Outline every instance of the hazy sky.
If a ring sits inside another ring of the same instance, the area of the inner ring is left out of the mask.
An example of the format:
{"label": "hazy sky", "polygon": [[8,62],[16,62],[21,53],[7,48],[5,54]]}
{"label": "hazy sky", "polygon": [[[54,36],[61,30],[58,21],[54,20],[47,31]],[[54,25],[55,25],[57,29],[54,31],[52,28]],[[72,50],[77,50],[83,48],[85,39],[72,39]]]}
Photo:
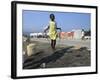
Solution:
{"label": "hazy sky", "polygon": [[82,28],[86,30],[87,30],[89,29],[91,25],[90,25],[91,23],[90,22],[91,14],[89,13],[79,13],[67,12],[51,12],[39,11],[35,11],[23,10],[22,18],[23,20],[23,30],[24,34],[26,32],[43,32],[43,30],[46,25],[48,25],[49,21],[50,20],[49,15],[52,13],[55,15],[55,20],[57,23],[57,27],[61,27],[63,32],[64,30],[65,32],[70,31],[73,29],[82,29]]}

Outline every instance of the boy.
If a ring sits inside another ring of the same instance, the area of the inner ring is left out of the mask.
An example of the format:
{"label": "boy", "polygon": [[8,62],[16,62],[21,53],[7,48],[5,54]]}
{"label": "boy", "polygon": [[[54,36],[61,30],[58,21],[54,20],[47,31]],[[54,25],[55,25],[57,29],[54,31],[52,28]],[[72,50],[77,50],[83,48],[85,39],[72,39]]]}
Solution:
{"label": "boy", "polygon": [[51,46],[54,51],[55,49],[56,41],[58,34],[57,33],[57,29],[61,30],[61,28],[57,28],[57,25],[55,21],[55,17],[54,14],[50,14],[50,20],[49,25],[44,31],[45,33],[48,29],[49,31],[49,36],[51,40]]}

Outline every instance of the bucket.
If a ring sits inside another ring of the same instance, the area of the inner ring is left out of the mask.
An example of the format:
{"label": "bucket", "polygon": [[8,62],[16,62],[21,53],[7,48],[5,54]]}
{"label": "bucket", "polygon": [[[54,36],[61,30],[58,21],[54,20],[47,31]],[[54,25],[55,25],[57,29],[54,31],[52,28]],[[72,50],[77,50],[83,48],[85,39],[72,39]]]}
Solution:
{"label": "bucket", "polygon": [[30,43],[32,44],[27,45],[27,55],[30,56],[33,54],[35,54],[36,46],[36,44],[34,43]]}

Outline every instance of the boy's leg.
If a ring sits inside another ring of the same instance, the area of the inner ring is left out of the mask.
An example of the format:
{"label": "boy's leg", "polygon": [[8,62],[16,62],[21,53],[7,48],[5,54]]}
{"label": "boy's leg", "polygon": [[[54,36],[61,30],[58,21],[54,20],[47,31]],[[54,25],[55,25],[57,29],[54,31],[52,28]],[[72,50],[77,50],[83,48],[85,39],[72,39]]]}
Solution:
{"label": "boy's leg", "polygon": [[55,49],[56,41],[57,40],[53,40],[53,49]]}
{"label": "boy's leg", "polygon": [[53,50],[53,40],[51,40],[51,46]]}
{"label": "boy's leg", "polygon": [[55,49],[56,41],[57,40],[51,40],[51,46],[53,50]]}

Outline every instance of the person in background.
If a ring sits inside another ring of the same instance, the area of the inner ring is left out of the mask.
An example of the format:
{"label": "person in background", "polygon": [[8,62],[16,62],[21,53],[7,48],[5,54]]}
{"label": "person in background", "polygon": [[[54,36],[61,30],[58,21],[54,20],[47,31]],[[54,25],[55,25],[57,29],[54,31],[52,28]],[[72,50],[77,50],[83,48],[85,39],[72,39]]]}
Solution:
{"label": "person in background", "polygon": [[81,40],[84,40],[85,34],[84,28],[83,30],[82,28],[81,35]]}
{"label": "person in background", "polygon": [[55,50],[56,40],[58,36],[57,31],[57,29],[58,29],[61,31],[61,28],[58,28],[57,27],[57,24],[55,20],[55,15],[54,14],[50,14],[50,19],[49,24],[45,30],[44,31],[45,33],[48,29],[49,31],[49,36],[51,40],[51,47],[54,51]]}

